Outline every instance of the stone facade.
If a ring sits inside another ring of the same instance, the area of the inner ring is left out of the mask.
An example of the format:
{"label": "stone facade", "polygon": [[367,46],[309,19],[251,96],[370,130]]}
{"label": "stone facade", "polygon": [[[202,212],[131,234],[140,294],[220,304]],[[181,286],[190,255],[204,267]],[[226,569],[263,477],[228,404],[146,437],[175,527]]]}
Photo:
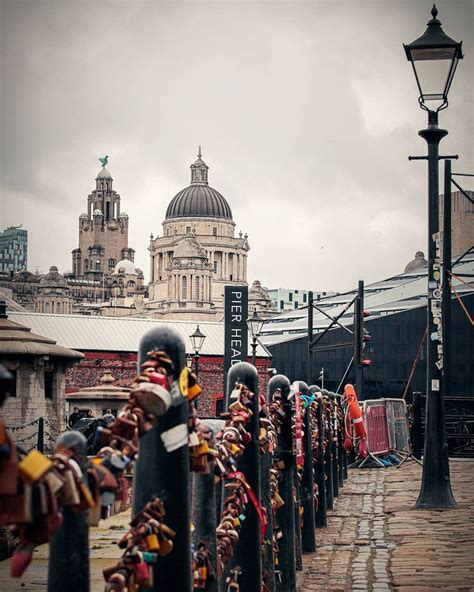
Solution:
{"label": "stone facade", "polygon": [[[2,409],[2,414],[8,427],[18,428],[35,421],[40,417],[46,418],[52,430],[58,431],[65,428],[65,375],[66,369],[83,358],[82,353],[56,345],[55,341],[32,332],[28,327],[7,319],[5,303],[0,302],[0,362],[11,374],[11,379],[1,382],[2,394],[8,395]],[[35,444],[28,441],[25,445]]]}
{"label": "stone facade", "polygon": [[70,296],[67,281],[58,271],[58,267],[52,266],[47,274],[40,280],[38,288],[38,293],[34,300],[35,308],[35,312],[45,313],[68,314],[72,313],[72,300]]}
{"label": "stone facade", "polygon": [[73,275],[75,278],[96,279],[102,275],[111,273],[120,260],[127,259],[134,261],[134,250],[128,247],[128,232],[129,222],[128,215],[120,210],[120,195],[112,188],[113,180],[111,174],[104,166],[96,178],[96,189],[87,197],[87,211],[79,216],[79,247],[72,252]]}
{"label": "stone facade", "polygon": [[192,318],[198,320],[223,317],[224,285],[247,285],[247,258],[249,247],[247,235],[240,234],[235,238],[235,225],[229,205],[219,193],[208,185],[208,168],[202,159],[200,151],[197,159],[191,166],[191,185],[178,193],[170,203],[163,225],[163,236],[150,239],[150,277],[148,310],[154,316],[165,316],[169,318]]}

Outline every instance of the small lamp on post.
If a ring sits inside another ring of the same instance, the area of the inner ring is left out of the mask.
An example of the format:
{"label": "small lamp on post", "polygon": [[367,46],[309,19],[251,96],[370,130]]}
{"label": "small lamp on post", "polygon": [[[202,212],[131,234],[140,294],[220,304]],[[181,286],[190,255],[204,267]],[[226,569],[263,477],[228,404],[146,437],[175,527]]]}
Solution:
{"label": "small lamp on post", "polygon": [[199,353],[202,348],[204,342],[206,337],[200,330],[199,325],[197,325],[196,329],[193,334],[189,336],[191,341],[192,347],[194,351],[194,367],[196,378],[198,377],[199,367]]}
{"label": "small lamp on post", "polygon": [[439,143],[448,134],[447,130],[438,128],[438,112],[448,107],[448,95],[458,62],[462,57],[462,42],[457,42],[445,34],[437,17],[438,11],[434,5],[431,19],[424,34],[411,43],[404,46],[407,59],[412,65],[420,95],[418,100],[420,107],[428,112],[428,128],[420,131],[419,135],[427,142],[428,156],[409,158],[428,160],[428,274],[427,297],[427,328],[428,332],[427,347],[426,423],[422,486],[415,508],[424,509],[440,509],[456,507],[456,503],[452,493],[449,474],[448,448],[446,443],[442,381],[443,363],[443,353],[442,334],[438,312],[441,286],[440,263],[439,202]]}
{"label": "small lamp on post", "polygon": [[252,363],[255,367],[256,359],[256,355],[257,341],[262,329],[265,319],[261,318],[258,314],[255,308],[254,309],[252,316],[247,319],[247,326],[250,334],[252,338]]}

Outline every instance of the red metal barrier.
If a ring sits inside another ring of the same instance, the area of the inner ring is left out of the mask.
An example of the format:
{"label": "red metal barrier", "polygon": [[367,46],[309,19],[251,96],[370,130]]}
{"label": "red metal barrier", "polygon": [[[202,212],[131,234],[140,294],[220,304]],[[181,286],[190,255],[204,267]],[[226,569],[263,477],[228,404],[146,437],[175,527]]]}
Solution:
{"label": "red metal barrier", "polygon": [[390,452],[389,438],[387,426],[387,420],[385,404],[385,399],[379,399],[375,400],[367,400],[363,402],[363,408],[365,423],[367,431],[367,442],[369,453],[373,455],[382,455]]}

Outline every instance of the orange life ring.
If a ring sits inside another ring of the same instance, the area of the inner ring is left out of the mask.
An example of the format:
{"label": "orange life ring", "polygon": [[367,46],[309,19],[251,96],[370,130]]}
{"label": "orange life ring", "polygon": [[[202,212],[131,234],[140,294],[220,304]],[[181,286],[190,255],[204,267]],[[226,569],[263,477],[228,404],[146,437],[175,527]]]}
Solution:
{"label": "orange life ring", "polygon": [[347,406],[347,416],[352,422],[357,436],[363,440],[366,440],[367,434],[363,418],[362,410],[358,402],[355,390],[352,384],[347,384],[344,389],[344,393]]}

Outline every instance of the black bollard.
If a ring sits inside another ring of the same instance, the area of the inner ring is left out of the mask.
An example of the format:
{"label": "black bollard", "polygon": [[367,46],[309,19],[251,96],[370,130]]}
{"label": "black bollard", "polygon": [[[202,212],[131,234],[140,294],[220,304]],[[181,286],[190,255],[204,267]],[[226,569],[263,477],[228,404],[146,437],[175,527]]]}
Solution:
{"label": "black bollard", "polygon": [[[266,453],[260,455],[260,477],[261,497],[260,502],[266,511],[266,523],[265,534],[263,543],[262,566],[263,580],[270,590],[275,590],[275,561],[273,545],[273,533],[274,527],[271,490],[270,481],[270,470],[273,465],[273,454]],[[268,407],[271,401],[269,390],[267,388],[266,399],[266,403]]]}
{"label": "black bollard", "polygon": [[[211,556],[211,562],[215,576],[213,580],[209,582],[205,588],[206,592],[217,592],[218,587],[217,572],[216,531],[217,522],[216,511],[216,487],[214,475],[214,462],[212,462],[209,474],[194,473],[193,478],[193,521],[195,528],[192,537],[194,548],[197,550],[199,543],[204,543]],[[202,421],[213,430],[214,437],[224,424],[224,420],[211,419],[207,419]]]}
{"label": "black bollard", "polygon": [[413,392],[413,426],[411,439],[413,447],[413,455],[416,459],[421,460],[423,451],[422,417],[422,392]]}
{"label": "black bollard", "polygon": [[338,421],[338,435],[337,439],[338,461],[338,478],[339,488],[342,488],[344,484],[344,456],[347,455],[343,445],[344,439],[344,429],[345,431],[344,421],[340,422],[339,419],[343,417],[342,410],[342,397],[336,394],[335,393],[335,398],[336,410]]}
{"label": "black bollard", "polygon": [[[252,440],[245,448],[245,452],[238,458],[237,467],[245,476],[257,500],[261,500],[260,483],[259,419],[258,384],[258,375],[254,366],[246,362],[239,362],[232,366],[228,372],[227,383],[226,402],[225,409],[229,408],[230,396],[236,382],[243,384],[254,394],[252,410],[253,414],[246,426],[246,430],[251,434]],[[240,589],[246,592],[261,592],[262,572],[262,555],[260,521],[256,510],[249,496],[249,501],[246,507],[246,517],[241,527],[239,539],[235,546],[233,556],[226,566],[226,574],[233,567],[239,566],[242,572],[239,578]],[[180,589],[175,587],[170,589]]]}
{"label": "black bollard", "polygon": [[330,409],[331,411],[330,416],[332,437],[331,446],[332,473],[333,487],[333,497],[339,497],[339,471],[338,466],[339,462],[338,459],[339,455],[338,446],[337,414],[336,401],[336,396],[331,392],[328,393],[330,401]]}
{"label": "black bollard", "polygon": [[290,382],[286,376],[276,375],[269,380],[268,389],[270,401],[277,388],[281,390],[283,407],[285,414],[278,439],[277,458],[285,464],[281,471],[281,478],[279,492],[284,502],[283,506],[278,510],[277,517],[278,524],[282,533],[282,537],[278,542],[279,551],[278,556],[278,577],[276,577],[276,591],[285,592],[296,589],[295,535],[295,522],[293,488],[294,457],[292,451],[291,404],[288,400],[288,396],[290,388]]}
{"label": "black bollard", "polygon": [[[324,411],[325,435],[326,440],[325,461],[325,475],[327,508],[331,510],[333,509],[333,485],[332,466],[333,468],[332,459],[332,428],[330,408],[329,405]],[[322,391],[323,396],[329,404],[328,397],[328,391],[324,389]]]}
{"label": "black bollard", "polygon": [[42,453],[44,453],[44,446],[45,424],[44,419],[43,417],[39,417],[38,421],[37,442],[37,450]]}
{"label": "black bollard", "polygon": [[327,503],[326,499],[325,472],[324,437],[324,433],[323,402],[319,387],[315,385],[309,388],[310,394],[315,394],[317,398],[317,410],[318,432],[318,442],[317,457],[315,469],[315,478],[318,488],[318,508],[315,514],[315,527],[327,527]]}
{"label": "black bollard", "polygon": [[[150,500],[158,496],[164,503],[166,514],[166,524],[176,532],[173,551],[167,556],[159,556],[154,568],[153,585],[152,590],[179,590],[183,592],[191,592],[192,586],[190,525],[189,475],[188,420],[188,399],[180,394],[178,386],[179,377],[186,364],[184,343],[175,331],[166,327],[158,326],[145,334],[139,344],[138,369],[146,361],[148,352],[156,350],[165,352],[172,360],[174,367],[173,377],[175,381],[171,394],[172,402],[168,410],[159,420],[159,424],[140,438],[139,452],[134,471],[133,504],[133,515],[138,514]],[[165,444],[172,450],[167,451]]]}
{"label": "black bollard", "polygon": [[[316,551],[315,526],[314,501],[314,477],[310,418],[309,407],[304,410],[304,438],[303,442],[304,450],[304,467],[301,492],[304,512],[303,515],[302,538],[302,552],[309,553]],[[299,388],[301,395],[308,397],[309,393],[309,386],[304,382],[299,380]]]}
{"label": "black bollard", "polygon": [[[63,523],[49,543],[48,592],[56,592],[60,590],[66,590],[70,592],[89,592],[90,588],[88,509],[78,514],[71,507],[64,507],[62,511],[63,515]],[[72,459],[76,461],[83,473],[83,479],[87,486],[87,470],[89,462],[87,458],[87,441],[84,435],[77,431],[67,431],[59,437],[56,444],[60,444],[75,451]]]}

